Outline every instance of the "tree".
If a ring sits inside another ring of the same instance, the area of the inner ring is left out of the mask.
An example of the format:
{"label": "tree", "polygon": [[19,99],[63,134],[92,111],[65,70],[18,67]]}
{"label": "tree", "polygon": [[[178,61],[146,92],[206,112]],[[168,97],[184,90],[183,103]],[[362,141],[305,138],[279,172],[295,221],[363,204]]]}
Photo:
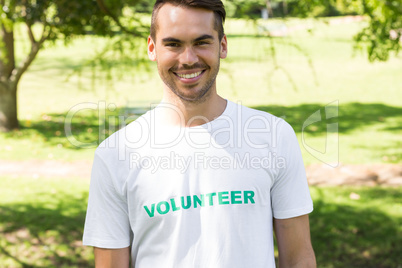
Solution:
{"label": "tree", "polygon": [[376,61],[374,60],[384,61],[388,60],[390,52],[398,53],[402,46],[402,1],[390,0],[386,1],[362,0],[364,14],[369,15],[369,25],[360,32],[355,37],[358,47],[366,47],[370,61]]}
{"label": "tree", "polygon": [[[145,28],[138,20],[131,22],[132,27],[123,26],[120,20],[125,9],[132,7],[141,2],[144,7],[144,0],[82,0],[78,1],[64,0],[0,0],[0,132],[8,131],[19,128],[17,109],[17,98],[18,84],[22,76],[34,60],[38,53],[42,49],[45,42],[52,42],[60,38],[66,42],[78,35],[89,35],[114,36],[124,32],[132,36],[142,36]],[[21,24],[25,26],[30,41],[30,49],[20,62],[16,62],[15,49],[15,38],[14,34],[16,25]]]}
{"label": "tree", "polygon": [[366,47],[369,61],[387,61],[391,52],[398,53],[402,46],[402,1],[394,0],[323,0],[319,1],[315,0],[290,0],[289,6],[292,10],[292,14],[302,17],[310,16],[310,17],[339,15],[346,14],[356,14],[368,16],[368,26],[355,36],[356,47],[361,48]]}
{"label": "tree", "polygon": [[346,15],[364,15],[368,17],[368,26],[355,36],[356,48],[366,48],[368,53],[368,59],[372,62],[377,60],[382,61],[387,61],[391,52],[398,53],[402,46],[402,1],[398,0],[287,0],[283,1],[273,0],[226,0],[225,3],[229,8],[230,14],[239,17],[254,18],[259,13],[257,11],[263,8],[269,8],[275,5],[277,7],[273,11],[274,16],[290,14],[290,16],[301,17],[316,17]]}
{"label": "tree", "polygon": [[[85,35],[118,36],[119,40],[113,43],[113,50],[121,51],[125,46],[135,50],[135,42],[129,41],[136,37],[144,37],[148,32],[148,28],[142,24],[138,18],[134,16],[127,18],[127,14],[135,14],[136,11],[149,12],[152,5],[146,0],[11,0],[0,0],[0,131],[9,131],[19,127],[17,111],[17,99],[18,83],[45,43],[61,39],[67,42],[76,36]],[[363,14],[369,16],[369,26],[357,35],[355,39],[359,47],[367,47],[370,62],[378,60],[384,61],[388,59],[390,52],[398,53],[401,47],[402,33],[402,2],[398,0],[288,0],[284,1],[270,0],[224,0],[229,15],[242,16],[253,18],[259,13],[262,8],[270,8],[274,6],[282,6],[283,13],[301,17],[346,14]],[[16,25],[25,25],[30,44],[30,51],[17,63],[14,48],[15,38],[14,33]]]}

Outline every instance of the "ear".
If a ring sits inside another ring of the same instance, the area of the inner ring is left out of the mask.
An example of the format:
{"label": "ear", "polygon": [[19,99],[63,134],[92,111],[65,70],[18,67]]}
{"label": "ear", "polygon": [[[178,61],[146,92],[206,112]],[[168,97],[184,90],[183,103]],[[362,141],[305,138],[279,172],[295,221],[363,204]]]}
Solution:
{"label": "ear", "polygon": [[227,39],[226,35],[224,35],[221,41],[220,46],[220,57],[221,59],[225,59],[227,56],[228,50],[227,43]]}
{"label": "ear", "polygon": [[152,38],[151,37],[150,35],[148,38],[147,44],[148,42],[148,56],[151,61],[156,61],[157,57],[156,59],[156,45]]}

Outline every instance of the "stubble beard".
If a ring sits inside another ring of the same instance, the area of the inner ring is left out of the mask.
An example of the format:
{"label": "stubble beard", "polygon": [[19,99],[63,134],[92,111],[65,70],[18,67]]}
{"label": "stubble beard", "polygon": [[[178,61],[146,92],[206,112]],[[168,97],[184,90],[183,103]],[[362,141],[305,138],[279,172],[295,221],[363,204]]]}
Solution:
{"label": "stubble beard", "polygon": [[[211,91],[211,89],[215,84],[217,76],[219,72],[220,64],[220,59],[219,59],[217,64],[212,68],[207,68],[206,71],[209,71],[214,70],[214,73],[211,74],[211,78],[205,82],[205,83],[199,91],[198,89],[198,94],[194,96],[190,97],[188,97],[184,94],[181,93],[181,91],[173,81],[173,79],[169,79],[162,75],[158,65],[158,67],[160,76],[165,85],[178,97],[184,102],[191,104],[198,104],[202,103],[206,101],[210,95]],[[190,91],[192,87],[198,86],[196,85],[194,86],[189,86],[184,88],[184,91],[187,87]],[[170,74],[171,70],[169,70]],[[190,69],[192,68],[187,68]]]}

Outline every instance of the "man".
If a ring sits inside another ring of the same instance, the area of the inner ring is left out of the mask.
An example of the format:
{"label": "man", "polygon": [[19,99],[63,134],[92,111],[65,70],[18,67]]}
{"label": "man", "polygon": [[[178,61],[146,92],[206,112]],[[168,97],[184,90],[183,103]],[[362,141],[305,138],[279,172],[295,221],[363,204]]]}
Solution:
{"label": "man", "polygon": [[275,267],[273,236],[273,230],[277,238],[280,267],[315,267],[315,259],[310,240],[308,215],[313,209],[299,147],[293,130],[286,122],[269,114],[247,108],[224,99],[217,94],[216,83],[220,60],[227,56],[227,41],[222,25],[225,19],[225,10],[220,0],[157,0],[152,17],[151,35],[148,39],[148,53],[150,59],[157,62],[159,74],[164,84],[162,102],[152,110],[110,137],[100,145],[96,152],[93,166],[87,215],[84,233],[84,244],[94,246],[96,267],[128,267],[130,258],[133,266],[139,268],[158,267],[223,267]]}

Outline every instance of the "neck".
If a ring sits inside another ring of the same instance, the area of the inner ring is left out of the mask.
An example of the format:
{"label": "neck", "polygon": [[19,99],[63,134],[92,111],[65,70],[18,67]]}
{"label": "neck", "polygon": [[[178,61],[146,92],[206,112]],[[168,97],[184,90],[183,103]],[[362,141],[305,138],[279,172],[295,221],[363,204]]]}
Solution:
{"label": "neck", "polygon": [[168,88],[164,90],[164,94],[162,102],[167,105],[166,108],[161,109],[160,117],[163,121],[164,124],[189,127],[199,126],[214,120],[224,112],[227,104],[226,100],[221,97],[216,93],[216,89],[211,89],[202,101],[193,102],[184,100],[178,97]]}

